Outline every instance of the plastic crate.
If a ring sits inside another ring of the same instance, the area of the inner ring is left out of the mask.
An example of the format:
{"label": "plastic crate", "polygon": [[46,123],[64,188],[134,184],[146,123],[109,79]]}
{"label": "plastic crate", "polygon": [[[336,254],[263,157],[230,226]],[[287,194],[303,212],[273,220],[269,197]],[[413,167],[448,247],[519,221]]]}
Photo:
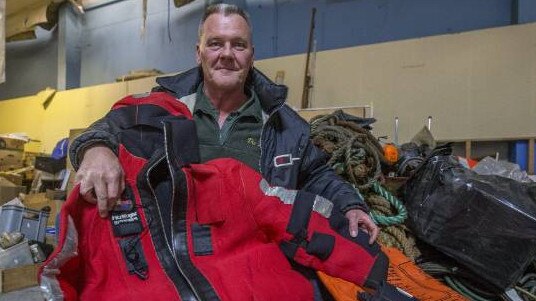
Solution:
{"label": "plastic crate", "polygon": [[7,249],[3,250],[0,249],[0,269],[6,269],[25,265],[34,264],[33,258],[30,250],[28,240],[24,240],[18,244],[11,247]]}
{"label": "plastic crate", "polygon": [[0,233],[5,232],[20,232],[24,234],[26,239],[31,240],[35,240],[43,243],[45,239],[45,233],[49,212],[35,210],[18,206],[10,205],[4,205],[0,214]]}

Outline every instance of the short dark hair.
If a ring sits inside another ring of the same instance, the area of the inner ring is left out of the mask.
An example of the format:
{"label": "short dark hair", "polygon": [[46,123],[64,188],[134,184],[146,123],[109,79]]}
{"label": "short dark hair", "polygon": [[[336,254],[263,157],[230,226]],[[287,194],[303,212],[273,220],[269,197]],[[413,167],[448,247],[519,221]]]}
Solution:
{"label": "short dark hair", "polygon": [[217,14],[222,14],[225,16],[234,15],[238,15],[242,17],[246,22],[251,32],[252,28],[249,16],[243,9],[235,5],[231,4],[220,3],[220,4],[209,5],[206,9],[200,22],[198,30],[198,37],[200,38],[203,32],[203,27],[204,23],[210,15]]}

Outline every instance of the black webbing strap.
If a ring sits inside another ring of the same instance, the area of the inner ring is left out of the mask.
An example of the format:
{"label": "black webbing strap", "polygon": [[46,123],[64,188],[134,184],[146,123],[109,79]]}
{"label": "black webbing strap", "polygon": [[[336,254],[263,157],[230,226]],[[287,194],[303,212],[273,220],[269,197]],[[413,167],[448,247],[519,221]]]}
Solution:
{"label": "black webbing strap", "polygon": [[196,223],[192,223],[191,226],[192,233],[193,243],[194,254],[198,256],[211,255],[213,254],[213,249],[211,237],[211,229],[210,225],[203,225]]}
{"label": "black webbing strap", "polygon": [[315,232],[313,234],[310,241],[307,240],[307,230],[315,201],[316,195],[303,191],[298,191],[295,201],[294,200],[292,211],[286,231],[291,234],[293,234],[293,238],[289,241],[284,241],[280,243],[280,247],[284,254],[289,258],[294,258],[295,255],[299,247],[305,248],[306,252],[323,260],[327,259],[333,250],[335,240],[333,236],[326,234]]}
{"label": "black webbing strap", "polygon": [[357,292],[357,300],[368,301],[389,301],[393,300],[400,301],[418,301],[418,299],[407,292],[388,283],[384,279],[378,286],[373,293],[365,291],[366,292]]}
{"label": "black webbing strap", "polygon": [[300,232],[306,232],[308,226],[312,211],[316,195],[305,191],[297,191],[297,194],[293,206],[290,218],[287,227],[286,231],[291,234],[295,235],[295,236],[300,234]]}
{"label": "black webbing strap", "polygon": [[194,121],[186,119],[176,119],[163,121],[165,134],[166,150],[168,157],[172,166],[179,169],[192,163],[199,163],[200,161],[199,145]]}
{"label": "black webbing strap", "polygon": [[139,279],[146,280],[148,277],[148,266],[145,259],[141,243],[140,236],[133,236],[129,237],[118,240],[122,251],[123,257],[125,260],[129,274],[133,274],[137,275]]}
{"label": "black webbing strap", "polygon": [[331,235],[323,233],[314,232],[309,242],[306,247],[306,252],[311,255],[315,256],[322,260],[326,260],[331,254],[333,250],[335,242],[335,237]]}
{"label": "black webbing strap", "polygon": [[[147,270],[148,266],[146,262],[141,243],[141,233],[143,232],[143,228],[140,215],[136,207],[132,206],[126,210],[115,210],[110,213],[110,218],[114,235],[118,240],[127,268],[130,274],[134,274],[143,280],[147,279]],[[121,202],[128,202],[135,203],[131,188],[127,186],[121,198]]]}

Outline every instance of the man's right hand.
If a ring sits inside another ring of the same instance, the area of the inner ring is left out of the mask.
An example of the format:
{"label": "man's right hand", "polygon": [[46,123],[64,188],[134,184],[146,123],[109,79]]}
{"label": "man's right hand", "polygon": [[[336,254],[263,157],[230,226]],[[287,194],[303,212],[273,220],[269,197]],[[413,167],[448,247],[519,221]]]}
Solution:
{"label": "man's right hand", "polygon": [[80,193],[86,201],[97,204],[99,213],[101,217],[106,217],[108,213],[114,206],[121,195],[125,187],[124,180],[124,174],[117,157],[107,146],[93,146],[85,151],[84,156],[77,173],[75,179],[76,184],[80,183]]}

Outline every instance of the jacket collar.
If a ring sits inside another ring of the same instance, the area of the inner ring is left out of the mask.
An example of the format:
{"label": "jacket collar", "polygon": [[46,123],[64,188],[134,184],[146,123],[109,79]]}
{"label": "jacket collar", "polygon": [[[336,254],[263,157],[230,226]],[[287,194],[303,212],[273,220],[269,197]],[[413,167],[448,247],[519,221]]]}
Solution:
{"label": "jacket collar", "polygon": [[[253,68],[250,72],[245,86],[251,86],[259,98],[263,111],[269,113],[273,111],[277,107],[282,105],[286,100],[288,89],[286,86],[276,84],[256,68]],[[179,74],[171,76],[158,77],[156,81],[161,87],[168,91],[173,93],[176,97],[180,98],[195,93],[203,78],[202,72],[200,67],[196,67]]]}

